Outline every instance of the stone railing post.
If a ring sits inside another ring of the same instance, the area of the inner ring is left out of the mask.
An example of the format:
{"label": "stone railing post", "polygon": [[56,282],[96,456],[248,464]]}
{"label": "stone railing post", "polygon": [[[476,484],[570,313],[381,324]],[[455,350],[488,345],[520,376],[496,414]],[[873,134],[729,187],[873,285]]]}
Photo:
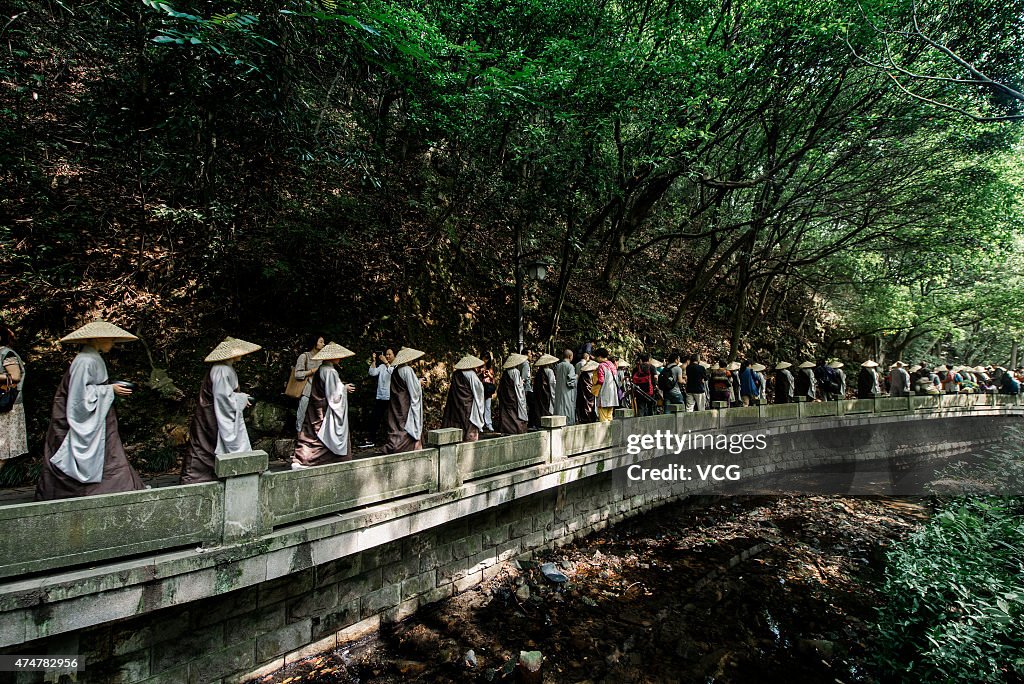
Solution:
{"label": "stone railing post", "polygon": [[836,400],[837,406],[836,413],[837,417],[843,417],[845,414],[845,398],[840,398]]}
{"label": "stone railing post", "polygon": [[224,484],[224,500],[222,538],[222,544],[230,544],[256,537],[266,531],[261,510],[260,483],[260,473],[267,471],[269,460],[267,453],[261,450],[215,455],[215,474]]}
{"label": "stone railing post", "polygon": [[798,409],[797,414],[798,421],[803,421],[805,412],[804,405],[807,401],[807,396],[796,396],[795,399]]}
{"label": "stone railing post", "polygon": [[541,428],[547,430],[549,435],[549,454],[548,463],[566,458],[565,457],[564,445],[563,438],[563,429],[567,422],[566,416],[558,415],[547,416],[541,417]]}
{"label": "stone railing post", "polygon": [[632,409],[620,408],[613,409],[612,436],[612,442],[616,445],[625,445],[627,437],[625,428],[626,424],[626,419],[630,419],[634,417],[634,412]]}
{"label": "stone railing post", "polygon": [[907,410],[909,414],[914,414],[914,398],[916,393],[913,391],[909,391],[907,395]]}
{"label": "stone railing post", "polygon": [[462,485],[462,476],[458,466],[458,448],[463,436],[463,431],[458,428],[445,428],[427,431],[427,446],[438,449],[438,486],[440,491],[454,489]]}

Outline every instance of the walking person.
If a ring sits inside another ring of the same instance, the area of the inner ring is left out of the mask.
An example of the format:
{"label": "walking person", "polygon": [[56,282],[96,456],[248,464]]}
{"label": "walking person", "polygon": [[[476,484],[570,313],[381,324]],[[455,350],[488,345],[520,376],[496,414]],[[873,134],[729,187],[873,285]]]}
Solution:
{"label": "walking person", "polygon": [[615,407],[619,407],[617,379],[617,370],[615,365],[609,358],[608,349],[600,348],[594,352],[598,365],[594,379],[593,393],[596,398],[598,420],[602,422],[608,422],[612,420]]}
{"label": "walking person", "polygon": [[386,418],[390,401],[390,388],[394,367],[395,351],[389,347],[382,352],[375,352],[371,360],[367,375],[376,379],[376,385],[374,407],[370,432],[367,441],[362,444],[360,448],[369,448],[376,445],[386,427]]}
{"label": "walking person", "polygon": [[742,392],[740,376],[741,364],[735,360],[725,367],[730,373],[731,388],[730,402],[730,406],[738,406],[742,405]]}
{"label": "walking person", "polygon": [[455,365],[442,417],[442,428],[457,428],[462,430],[464,442],[474,442],[479,440],[481,430],[485,428],[484,413],[484,386],[477,371],[484,366],[485,361],[472,355],[466,355]]}
{"label": "walking person", "polygon": [[637,416],[653,416],[656,403],[655,396],[656,380],[657,374],[650,362],[650,356],[645,353],[639,356],[637,365],[632,374],[632,383],[637,409]]}
{"label": "walking person", "polygon": [[792,365],[790,362],[778,362],[775,368],[775,379],[774,400],[776,404],[793,403],[795,386],[793,374],[788,370]]}
{"label": "walking person", "polygon": [[756,405],[760,397],[761,385],[757,374],[751,369],[749,360],[744,360],[741,365],[740,375],[741,399],[743,406]]}
{"label": "walking person", "polygon": [[554,414],[556,387],[556,379],[551,366],[557,362],[557,358],[549,354],[544,354],[535,362],[536,372],[533,385],[533,394],[538,417],[538,427],[540,418],[549,416]]}
{"label": "walking person", "polygon": [[902,361],[896,361],[891,371],[890,396],[897,397],[903,397],[908,396],[911,386],[909,375]]}
{"label": "walking person", "polygon": [[295,380],[304,384],[299,399],[296,416],[296,433],[300,432],[304,421],[311,391],[309,381],[319,367],[320,363],[314,356],[324,347],[324,338],[320,335],[314,335],[309,342],[309,351],[303,352],[296,361],[292,373]]}
{"label": "walking person", "polygon": [[718,363],[718,367],[711,372],[710,383],[711,398],[713,402],[724,402],[728,407],[732,401],[732,378],[725,360],[721,358]]}
{"label": "walking person", "polygon": [[393,362],[394,370],[391,375],[390,394],[387,416],[387,438],[383,450],[385,454],[400,453],[422,449],[423,415],[422,387],[419,379],[410,364],[422,357],[424,352],[403,346],[395,356]]}
{"label": "walking person", "polygon": [[487,432],[495,432],[492,417],[492,405],[497,389],[493,356],[489,351],[484,351],[482,357],[484,361],[484,365],[477,369],[484,391],[484,430]]}
{"label": "walking person", "polygon": [[812,402],[816,400],[817,392],[817,381],[814,373],[815,365],[812,361],[804,361],[798,368],[795,378],[795,394],[796,398],[804,397],[807,402]]}
{"label": "walking person", "polygon": [[701,411],[705,410],[705,387],[708,377],[707,371],[701,363],[697,354],[691,354],[685,373],[686,407],[688,412]]}
{"label": "walking person", "polygon": [[13,348],[15,337],[13,331],[4,322],[0,321],[0,462],[28,453],[26,422],[23,390],[26,371],[24,362]]}
{"label": "walking person", "polygon": [[531,350],[524,348],[520,355],[524,358],[518,368],[522,379],[526,399],[528,414],[528,429],[539,429],[540,425],[539,418],[532,379],[531,363],[536,360],[536,354]]}
{"label": "walking person", "polygon": [[666,406],[670,404],[679,405],[685,404],[683,393],[685,386],[685,378],[683,369],[680,363],[680,355],[674,351],[668,357],[665,368],[663,368],[658,380],[658,386],[662,392]]}
{"label": "walking person", "polygon": [[42,468],[34,499],[40,501],[139,490],[146,488],[138,473],[129,463],[119,433],[116,412],[113,405],[116,397],[128,397],[133,393],[129,382],[110,382],[106,365],[101,355],[110,351],[116,343],[137,340],[136,336],[107,321],[93,321],[61,339],[61,343],[82,345],[57,389],[53,403],[50,422],[44,445]]}
{"label": "walking person", "polygon": [[573,425],[576,421],[577,372],[572,363],[573,353],[570,349],[565,349],[559,362],[554,365],[553,369],[555,384],[554,414],[565,416],[567,425]]}
{"label": "walking person", "polygon": [[354,356],[354,351],[332,342],[323,346],[313,359],[320,363],[309,384],[311,388],[307,411],[297,438],[291,464],[293,471],[352,460],[352,443],[348,411],[349,406],[348,395],[355,390],[355,385],[342,382],[336,367],[342,359]]}
{"label": "walking person", "polygon": [[576,420],[577,424],[582,424],[595,422],[597,418],[596,409],[596,399],[593,392],[594,381],[593,376],[598,367],[598,363],[591,358],[580,366],[580,370],[577,375],[577,381]]}
{"label": "walking person", "polygon": [[189,432],[189,445],[182,465],[181,484],[188,484],[218,480],[215,471],[216,455],[251,451],[251,446],[243,413],[253,403],[250,395],[239,391],[239,383],[234,364],[244,356],[260,350],[261,346],[227,336],[203,361],[211,365],[201,385],[198,401]]}
{"label": "walking person", "polygon": [[881,393],[878,375],[874,370],[878,365],[874,360],[867,360],[862,363],[860,372],[858,378],[858,391],[857,395],[859,399],[868,399],[878,397]]}
{"label": "walking person", "polygon": [[833,369],[838,379],[839,388],[837,394],[837,399],[842,400],[846,398],[847,386],[847,380],[843,363],[837,360],[829,362],[829,367]]}
{"label": "walking person", "polygon": [[524,380],[520,373],[521,364],[527,358],[523,355],[514,353],[508,357],[502,367],[504,371],[499,381],[497,390],[498,410],[496,427],[498,432],[504,434],[524,434],[528,428],[528,410],[525,393]]}

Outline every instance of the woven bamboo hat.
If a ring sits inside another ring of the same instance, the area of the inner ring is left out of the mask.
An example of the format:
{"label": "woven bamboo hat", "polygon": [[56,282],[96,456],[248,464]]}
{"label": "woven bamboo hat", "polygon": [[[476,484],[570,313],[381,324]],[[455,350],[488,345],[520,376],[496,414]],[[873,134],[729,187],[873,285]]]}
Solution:
{"label": "woven bamboo hat", "polygon": [[755,363],[750,366],[751,370],[755,371],[756,372],[760,372],[766,370],[766,366],[763,366],[765,365],[759,363]]}
{"label": "woven bamboo hat", "polygon": [[466,355],[455,365],[454,369],[458,371],[465,370],[471,370],[482,366],[486,363],[481,359],[472,355]]}
{"label": "woven bamboo hat", "polygon": [[617,368],[623,368],[627,369],[629,368],[629,364],[625,360],[621,359],[616,364]]}
{"label": "woven bamboo hat", "polygon": [[810,361],[803,361],[799,366],[800,369],[814,368],[816,364]]}
{"label": "woven bamboo hat", "polygon": [[543,354],[534,364],[535,367],[539,367],[553,364],[558,362],[558,358],[554,357],[553,355],[547,354]]}
{"label": "woven bamboo hat", "polygon": [[203,360],[208,363],[224,361],[230,359],[240,357],[252,353],[261,349],[261,346],[235,338],[227,337]]}
{"label": "woven bamboo hat", "polygon": [[139,339],[127,331],[109,322],[98,320],[88,323],[59,340],[63,343],[83,343],[95,339],[112,339],[116,341],[131,341]]}
{"label": "woven bamboo hat", "polygon": [[319,352],[312,357],[315,360],[328,360],[348,358],[356,354],[352,351],[332,341],[324,346]]}
{"label": "woven bamboo hat", "polygon": [[912,366],[908,369],[910,373],[915,373],[921,369],[921,365],[915,365],[913,366]]}
{"label": "woven bamboo hat", "polygon": [[528,360],[526,356],[518,353],[514,353],[509,355],[502,367],[505,370],[515,368],[519,366],[524,362]]}
{"label": "woven bamboo hat", "polygon": [[656,359],[652,358],[651,358],[649,363],[652,367],[657,368],[655,369],[660,368],[664,366],[664,363]]}
{"label": "woven bamboo hat", "polygon": [[878,363],[872,360],[867,360],[860,365],[863,367],[869,368],[873,368],[878,367]]}
{"label": "woven bamboo hat", "polygon": [[783,361],[784,362],[780,362],[776,365],[775,370],[780,370],[784,369],[789,368],[793,365],[791,363]]}
{"label": "woven bamboo hat", "polygon": [[710,364],[706,362],[702,361],[698,362],[699,365],[706,369],[710,368]]}
{"label": "woven bamboo hat", "polygon": [[838,361],[832,361],[828,363],[829,368],[830,367],[836,369],[842,368],[844,365],[842,362]]}
{"label": "woven bamboo hat", "polygon": [[981,365],[974,367],[973,371],[978,372],[986,372],[986,369],[982,366]]}
{"label": "woven bamboo hat", "polygon": [[391,364],[395,367],[410,363],[424,356],[425,352],[411,348],[406,347],[402,347]]}
{"label": "woven bamboo hat", "polygon": [[596,361],[590,360],[581,367],[581,371],[591,372],[597,369],[599,365]]}
{"label": "woven bamboo hat", "polygon": [[729,363],[726,367],[726,370],[731,371],[735,371],[740,369],[742,365],[738,362],[734,362]]}

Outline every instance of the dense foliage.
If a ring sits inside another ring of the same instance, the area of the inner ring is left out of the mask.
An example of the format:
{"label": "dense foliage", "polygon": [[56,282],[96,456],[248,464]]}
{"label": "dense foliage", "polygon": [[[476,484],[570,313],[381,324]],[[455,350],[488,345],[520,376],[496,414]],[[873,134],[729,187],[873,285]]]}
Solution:
{"label": "dense foliage", "polygon": [[[99,2],[11,0],[0,24],[0,311],[19,331],[40,388],[54,384],[39,368],[63,368],[52,339],[97,314],[141,332],[155,362],[187,389],[196,382],[198,359],[225,331],[264,342],[277,366],[313,328],[355,348],[369,339],[425,346],[439,360],[484,347],[502,352],[515,340],[515,248],[548,259],[552,277],[527,286],[527,341],[555,346],[593,336],[624,352],[699,347],[715,356],[745,354],[766,359],[820,353],[851,357],[864,353],[1009,362],[1023,290],[999,286],[1021,281],[1021,128],[1010,119],[1024,107],[1005,90],[972,84],[949,54],[923,41],[925,35],[998,83],[1019,85],[1024,63],[1024,1],[647,0],[551,1],[118,0]],[[27,395],[40,430],[49,389]],[[897,67],[913,74],[912,97],[893,80]],[[984,115],[981,124],[953,109]]]}
{"label": "dense foliage", "polygon": [[880,659],[885,670],[913,682],[996,682],[1019,681],[1024,675],[1024,576],[1020,562],[1024,554],[1024,515],[1019,501],[999,499],[968,499],[952,504],[889,555],[884,592],[888,599],[880,614],[880,642],[885,650]]}

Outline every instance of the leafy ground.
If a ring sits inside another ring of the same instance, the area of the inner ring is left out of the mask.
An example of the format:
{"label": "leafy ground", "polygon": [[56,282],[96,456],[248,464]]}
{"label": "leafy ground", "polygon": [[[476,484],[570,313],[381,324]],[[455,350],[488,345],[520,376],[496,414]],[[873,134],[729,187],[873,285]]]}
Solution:
{"label": "leafy ground", "polygon": [[539,651],[543,658],[540,682],[823,682],[873,682],[885,679],[872,662],[876,639],[870,625],[885,597],[878,592],[885,549],[928,517],[923,501],[875,498],[798,497],[732,500],[697,510],[680,503],[658,510],[658,515],[630,521],[544,555],[540,560],[554,561],[569,580],[561,586],[544,579],[535,563],[510,566],[492,581],[422,611],[372,642],[306,660],[260,680],[260,684],[311,682],[374,683],[480,681],[515,681],[520,651]]}

